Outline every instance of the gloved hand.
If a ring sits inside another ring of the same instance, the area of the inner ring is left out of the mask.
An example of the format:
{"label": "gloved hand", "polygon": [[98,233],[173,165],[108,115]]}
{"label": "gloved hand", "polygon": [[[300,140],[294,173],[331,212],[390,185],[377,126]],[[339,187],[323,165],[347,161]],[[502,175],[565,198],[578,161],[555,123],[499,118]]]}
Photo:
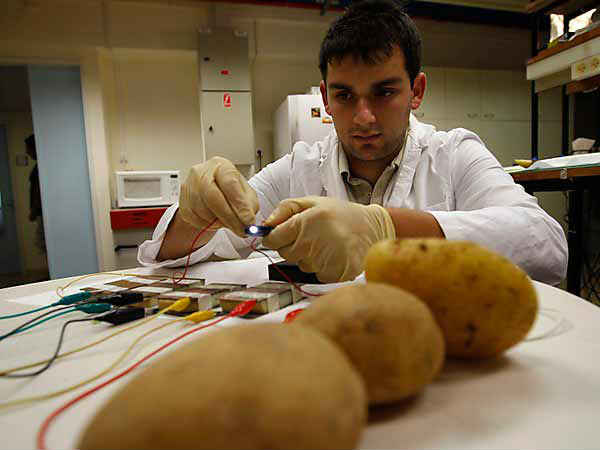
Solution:
{"label": "gloved hand", "polygon": [[244,227],[254,223],[255,215],[259,209],[259,202],[255,192],[231,162],[225,158],[214,157],[203,163],[192,167],[185,182],[181,187],[179,202],[179,213],[184,221],[199,229],[206,228],[215,218],[219,219],[209,229],[214,231],[222,227],[228,228],[241,237],[245,236]]}
{"label": "gloved hand", "polygon": [[385,239],[396,239],[395,228],[390,214],[382,207],[378,205],[367,206],[326,197],[311,196],[282,201],[266,221],[264,225],[276,226],[270,234],[263,239],[263,245],[278,251],[283,258],[298,265],[303,272],[315,272],[321,282],[334,282],[352,280],[363,271],[363,261],[369,247],[377,241]]}

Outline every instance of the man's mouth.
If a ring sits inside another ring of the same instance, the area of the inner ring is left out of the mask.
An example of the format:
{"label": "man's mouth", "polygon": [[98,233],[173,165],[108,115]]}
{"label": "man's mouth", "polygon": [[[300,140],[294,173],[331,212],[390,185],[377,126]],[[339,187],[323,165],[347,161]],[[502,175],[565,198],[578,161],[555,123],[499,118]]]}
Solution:
{"label": "man's mouth", "polygon": [[358,142],[367,143],[373,142],[380,138],[383,135],[380,133],[373,133],[371,134],[354,134],[353,133],[352,138],[358,141]]}

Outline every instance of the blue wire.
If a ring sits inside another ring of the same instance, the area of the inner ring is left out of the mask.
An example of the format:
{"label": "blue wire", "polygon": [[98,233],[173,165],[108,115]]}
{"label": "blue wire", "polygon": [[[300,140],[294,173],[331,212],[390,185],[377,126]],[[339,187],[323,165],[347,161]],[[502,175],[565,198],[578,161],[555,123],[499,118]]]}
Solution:
{"label": "blue wire", "polygon": [[22,316],[37,312],[52,307],[57,306],[57,302],[49,305],[38,308],[21,313],[18,313],[4,316],[0,316],[0,320],[13,318]]}

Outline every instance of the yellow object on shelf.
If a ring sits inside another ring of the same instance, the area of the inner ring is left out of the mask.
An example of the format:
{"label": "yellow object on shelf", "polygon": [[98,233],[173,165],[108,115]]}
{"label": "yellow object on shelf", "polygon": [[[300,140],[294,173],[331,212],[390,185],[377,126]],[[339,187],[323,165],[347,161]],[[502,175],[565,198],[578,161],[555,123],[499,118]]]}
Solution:
{"label": "yellow object on shelf", "polygon": [[516,164],[522,167],[527,168],[532,165],[534,161],[532,160],[516,159],[514,160],[515,164]]}

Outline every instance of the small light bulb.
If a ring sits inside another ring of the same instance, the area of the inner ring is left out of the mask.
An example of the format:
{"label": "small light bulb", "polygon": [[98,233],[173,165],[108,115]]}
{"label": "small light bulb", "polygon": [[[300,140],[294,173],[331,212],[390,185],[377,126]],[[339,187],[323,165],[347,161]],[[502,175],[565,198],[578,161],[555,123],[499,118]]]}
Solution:
{"label": "small light bulb", "polygon": [[258,227],[254,225],[253,225],[249,227],[249,230],[250,234],[254,234],[258,232]]}

